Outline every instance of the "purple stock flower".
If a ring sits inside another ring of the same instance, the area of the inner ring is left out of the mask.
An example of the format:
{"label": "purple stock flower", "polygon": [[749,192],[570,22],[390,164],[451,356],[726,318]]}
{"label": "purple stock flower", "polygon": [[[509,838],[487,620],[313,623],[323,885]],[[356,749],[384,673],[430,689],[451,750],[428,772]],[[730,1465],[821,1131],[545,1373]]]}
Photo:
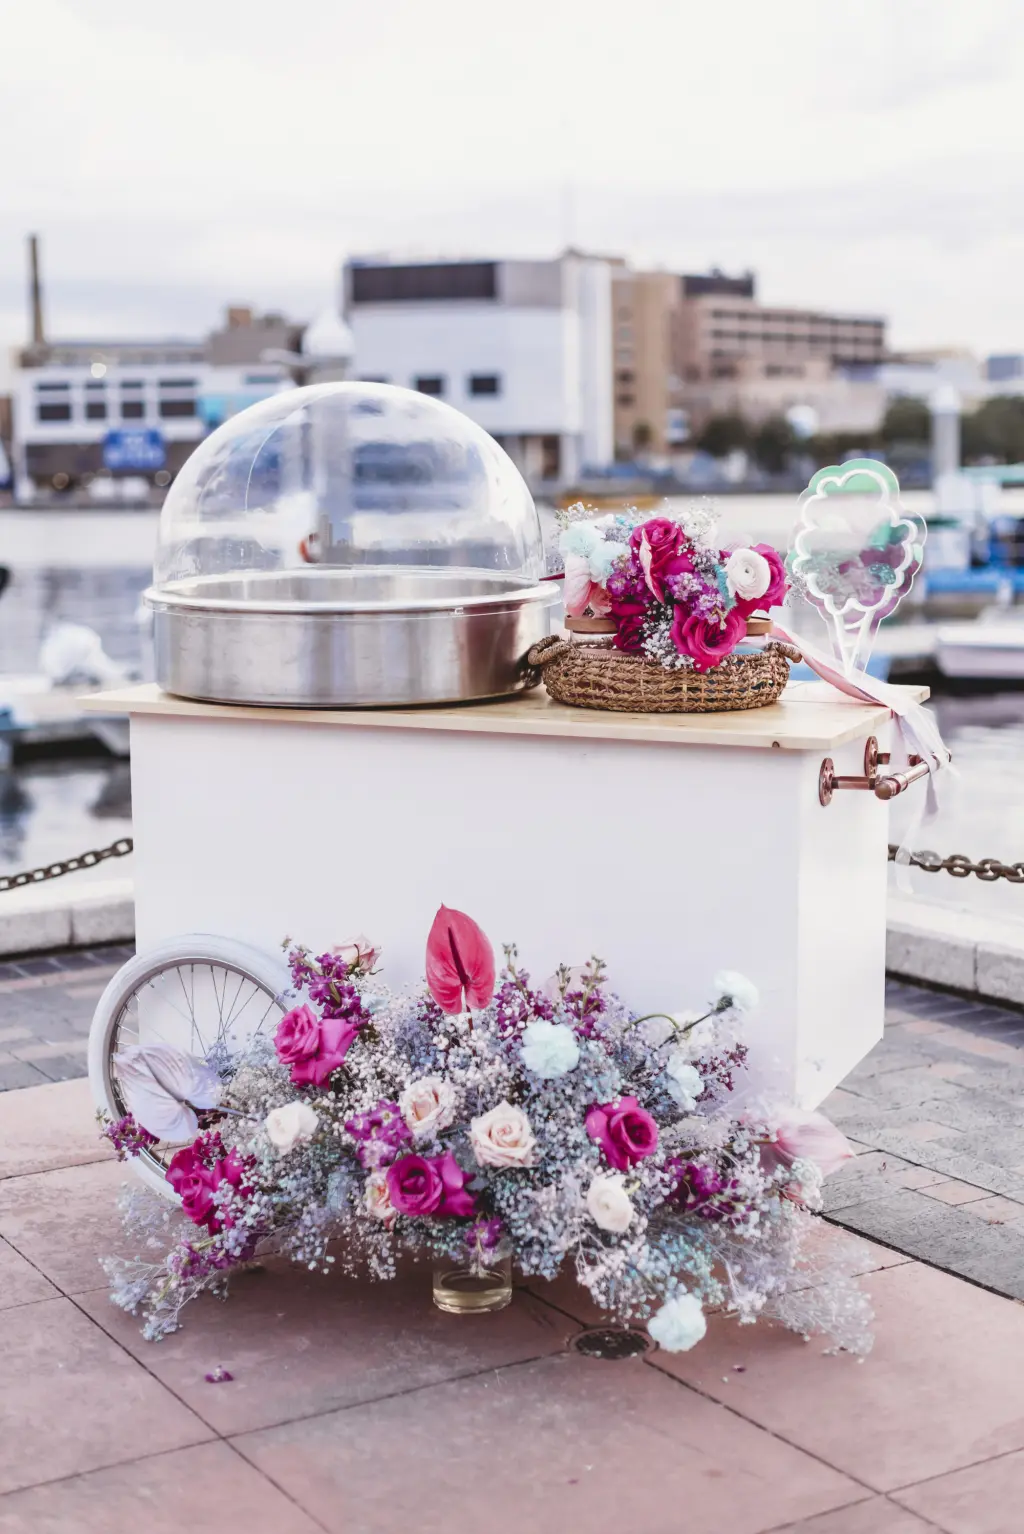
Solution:
{"label": "purple stock flower", "polygon": [[404,1144],[411,1141],[412,1136],[403,1118],[398,1103],[381,1098],[373,1110],[354,1116],[345,1122],[344,1128],[358,1143],[356,1153],[361,1165],[368,1169],[379,1168],[390,1164]]}
{"label": "purple stock flower", "polygon": [[748,1206],[738,1193],[739,1185],[737,1179],[728,1179],[712,1166],[697,1162],[684,1163],[680,1158],[672,1158],[665,1166],[677,1179],[675,1186],[669,1197],[686,1212],[705,1220],[732,1223],[742,1222],[748,1215]]}
{"label": "purple stock flower", "polygon": [[158,1143],[158,1138],[137,1123],[131,1113],[127,1113],[120,1119],[104,1127],[101,1131],[101,1135],[109,1140],[116,1152],[118,1160],[123,1161],[130,1157],[136,1157],[143,1150]]}
{"label": "purple stock flower", "polygon": [[488,1218],[480,1217],[471,1224],[466,1233],[467,1245],[482,1251],[492,1251],[504,1237],[504,1226],[500,1218],[494,1217]]}

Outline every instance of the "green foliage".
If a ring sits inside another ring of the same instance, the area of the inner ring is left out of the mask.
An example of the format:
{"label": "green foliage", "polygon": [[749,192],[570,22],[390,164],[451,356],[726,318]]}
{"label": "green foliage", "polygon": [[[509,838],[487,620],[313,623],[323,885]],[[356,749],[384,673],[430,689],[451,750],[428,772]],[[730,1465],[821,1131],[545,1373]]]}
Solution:
{"label": "green foliage", "polygon": [[784,471],[797,444],[797,438],[788,421],[782,416],[772,416],[765,420],[756,431],[753,441],[753,451],[755,459],[762,469],[769,473],[778,474]]}
{"label": "green foliage", "polygon": [[697,446],[714,457],[722,458],[737,449],[749,450],[752,443],[752,431],[750,425],[742,415],[734,413],[711,417],[698,438]]}
{"label": "green foliage", "polygon": [[966,462],[987,459],[999,462],[1015,463],[1024,461],[1024,399],[1019,396],[998,396],[988,400],[975,411],[962,419],[962,456]]}
{"label": "green foliage", "polygon": [[898,442],[909,442],[928,443],[931,439],[931,413],[925,400],[907,397],[894,399],[888,407],[881,428],[881,440],[887,444]]}

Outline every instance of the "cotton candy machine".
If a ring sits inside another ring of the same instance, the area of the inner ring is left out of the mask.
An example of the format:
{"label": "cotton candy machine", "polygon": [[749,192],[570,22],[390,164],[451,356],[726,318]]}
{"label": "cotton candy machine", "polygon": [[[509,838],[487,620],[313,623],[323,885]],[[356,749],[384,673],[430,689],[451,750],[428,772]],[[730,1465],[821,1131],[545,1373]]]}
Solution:
{"label": "cotton candy machine", "polygon": [[493,697],[521,690],[529,679],[525,653],[549,631],[558,587],[541,581],[544,565],[540,520],[528,488],[508,456],[480,427],[444,403],[412,391],[377,383],[328,383],[277,394],[230,419],[201,444],[178,475],[163,507],[153,584],[144,597],[153,614],[157,681],[166,692],[216,702],[329,708],[437,703]]}

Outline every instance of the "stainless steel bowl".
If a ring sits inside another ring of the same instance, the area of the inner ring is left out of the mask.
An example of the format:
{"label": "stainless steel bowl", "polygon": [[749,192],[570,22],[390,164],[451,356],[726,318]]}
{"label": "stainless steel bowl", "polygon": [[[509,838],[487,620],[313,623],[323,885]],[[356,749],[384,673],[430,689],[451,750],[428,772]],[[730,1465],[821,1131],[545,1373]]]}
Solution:
{"label": "stainless steel bowl", "polygon": [[527,682],[526,652],[551,629],[552,610],[559,599],[558,586],[480,571],[397,566],[316,567],[295,571],[263,571],[182,579],[149,589],[143,598],[154,614],[156,681],[168,692],[205,701],[311,707],[362,707],[432,704],[496,697],[523,689]]}

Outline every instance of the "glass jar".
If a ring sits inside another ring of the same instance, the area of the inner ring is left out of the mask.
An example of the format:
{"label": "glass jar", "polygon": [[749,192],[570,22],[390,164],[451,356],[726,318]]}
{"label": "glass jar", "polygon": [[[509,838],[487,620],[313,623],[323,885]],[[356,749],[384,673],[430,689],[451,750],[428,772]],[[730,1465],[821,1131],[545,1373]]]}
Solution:
{"label": "glass jar", "polygon": [[433,1302],[440,1310],[455,1314],[479,1313],[500,1310],[510,1303],[512,1292],[511,1260],[513,1247],[507,1238],[503,1238],[493,1245],[467,1244],[464,1253],[456,1257],[446,1256],[435,1263],[433,1273]]}

